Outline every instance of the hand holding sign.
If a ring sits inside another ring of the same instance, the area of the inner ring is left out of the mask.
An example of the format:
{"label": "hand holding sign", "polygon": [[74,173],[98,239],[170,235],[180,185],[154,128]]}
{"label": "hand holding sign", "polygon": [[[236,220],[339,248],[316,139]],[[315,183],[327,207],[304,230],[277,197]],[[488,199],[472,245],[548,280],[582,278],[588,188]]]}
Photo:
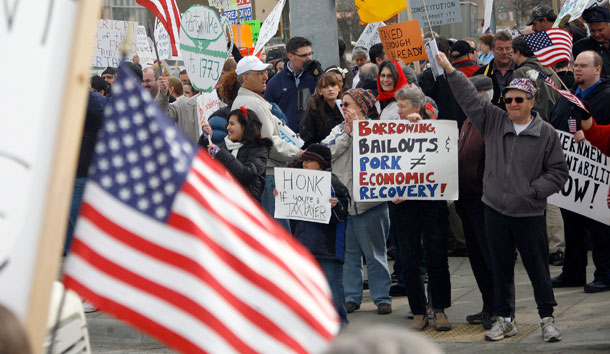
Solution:
{"label": "hand holding sign", "polygon": [[440,52],[436,55],[436,59],[440,65],[444,70],[446,74],[449,74],[456,70],[453,67],[444,53]]}
{"label": "hand holding sign", "polygon": [[275,168],[274,172],[276,180],[276,185],[277,193],[274,192],[275,198],[275,212],[274,217],[279,218],[307,221],[328,224],[330,220],[332,207],[331,196],[331,172],[302,169]]}

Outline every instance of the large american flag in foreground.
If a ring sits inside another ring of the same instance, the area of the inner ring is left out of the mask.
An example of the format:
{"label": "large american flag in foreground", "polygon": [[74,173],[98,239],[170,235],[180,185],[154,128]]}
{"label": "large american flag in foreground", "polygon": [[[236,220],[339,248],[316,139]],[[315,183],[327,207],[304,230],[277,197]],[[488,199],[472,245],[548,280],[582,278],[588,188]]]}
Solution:
{"label": "large american flag in foreground", "polygon": [[178,52],[180,37],[181,16],[176,0],[136,0],[136,3],[150,10],[159,20],[169,34],[173,56],[179,56]]}
{"label": "large american flag in foreground", "polygon": [[245,190],[228,176],[225,168],[191,144],[164,115],[123,64],[113,88],[113,99],[106,108],[104,125],[95,148],[96,154],[84,196],[71,251],[66,261],[64,283],[102,311],[108,312],[157,338],[171,347],[184,353],[298,353],[321,352],[338,331],[339,323],[325,278],[313,257],[251,199]]}
{"label": "large american flag in foreground", "polygon": [[541,31],[526,35],[523,35],[523,37],[532,51],[543,66],[547,67],[553,65],[558,62],[566,60],[572,62],[572,44],[573,46],[572,36],[568,31],[558,28],[553,28],[545,31]]}

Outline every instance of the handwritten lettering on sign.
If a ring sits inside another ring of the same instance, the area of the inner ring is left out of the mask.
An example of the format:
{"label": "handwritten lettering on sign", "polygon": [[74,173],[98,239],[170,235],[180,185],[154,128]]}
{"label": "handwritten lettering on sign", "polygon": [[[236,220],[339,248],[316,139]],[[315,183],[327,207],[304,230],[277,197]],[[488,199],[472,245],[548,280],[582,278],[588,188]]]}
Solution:
{"label": "handwritten lettering on sign", "polygon": [[365,28],[358,39],[355,46],[363,47],[368,49],[375,44],[382,42],[379,36],[378,28],[386,25],[382,22],[377,22],[375,23],[369,23]]}
{"label": "handwritten lettering on sign", "polygon": [[402,22],[397,24],[384,26],[378,28],[379,34],[381,40],[386,54],[391,58],[396,60],[401,59],[407,63],[419,60],[425,60],[427,57],[424,49],[424,45],[417,19],[412,21]]}
{"label": "handwritten lettering on sign", "polygon": [[274,173],[278,194],[275,199],[275,218],[299,220],[328,224],[330,220],[332,210],[330,205],[331,191],[331,172],[301,169],[283,168],[275,168]]}
{"label": "handwritten lettering on sign", "polygon": [[456,121],[425,121],[413,123],[404,120],[398,121],[367,121],[355,121],[354,132],[353,166],[354,200],[359,201],[375,201],[401,199],[446,200],[458,200],[458,168],[457,145],[458,133]]}
{"label": "handwritten lettering on sign", "polygon": [[610,168],[608,157],[587,142],[576,143],[572,134],[561,131],[557,131],[569,171],[569,177],[561,191],[547,198],[549,203],[585,216],[603,223],[610,225],[610,212],[607,201],[610,183]]}
{"label": "handwritten lettering on sign", "polygon": [[110,20],[102,19],[98,21],[94,51],[91,61],[91,66],[104,67],[118,67],[122,58],[121,49],[128,30],[132,30],[134,34],[132,37],[132,42],[130,46],[130,53],[126,56],[130,58],[137,53],[138,44],[137,41],[137,22],[133,22]]}

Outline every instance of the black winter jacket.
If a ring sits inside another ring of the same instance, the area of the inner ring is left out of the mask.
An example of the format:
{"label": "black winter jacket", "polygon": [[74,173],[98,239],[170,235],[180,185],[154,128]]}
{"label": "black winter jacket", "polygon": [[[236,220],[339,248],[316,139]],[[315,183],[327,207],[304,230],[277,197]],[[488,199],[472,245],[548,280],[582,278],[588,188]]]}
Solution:
{"label": "black winter jacket", "polygon": [[[312,98],[309,102],[305,113],[301,121],[300,136],[304,143],[302,149],[306,149],[310,144],[319,143],[330,134],[331,129],[344,120],[339,108],[335,105],[332,109],[325,101],[320,102]],[[320,121],[323,117],[326,122],[326,126],[322,126]]]}
{"label": "black winter jacket", "polygon": [[334,260],[343,263],[345,251],[346,220],[348,213],[347,207],[349,202],[349,193],[347,189],[333,173],[332,175],[331,184],[338,202],[333,210],[329,224],[316,223],[298,220],[294,221],[294,235],[317,259]]}
{"label": "black winter jacket", "polygon": [[431,97],[436,103],[438,107],[438,112],[437,119],[442,120],[452,120],[456,121],[458,125],[458,129],[461,129],[461,127],[466,118],[466,116],[456,100],[456,99],[444,75],[437,77],[435,80],[431,69],[425,69],[418,78],[418,81],[421,88],[425,95]]}
{"label": "black winter jacket", "polygon": [[[606,125],[610,124],[610,93],[610,80],[601,78],[601,83],[592,90],[583,100],[584,101],[589,104],[589,109],[591,114],[594,118],[598,125]],[[550,123],[557,129],[567,132],[569,132],[569,126],[568,121],[571,116],[575,106],[565,98],[562,95],[551,112],[551,118]],[[581,130],[581,122],[577,120],[577,130]],[[575,85],[571,90],[573,94],[578,86]]]}

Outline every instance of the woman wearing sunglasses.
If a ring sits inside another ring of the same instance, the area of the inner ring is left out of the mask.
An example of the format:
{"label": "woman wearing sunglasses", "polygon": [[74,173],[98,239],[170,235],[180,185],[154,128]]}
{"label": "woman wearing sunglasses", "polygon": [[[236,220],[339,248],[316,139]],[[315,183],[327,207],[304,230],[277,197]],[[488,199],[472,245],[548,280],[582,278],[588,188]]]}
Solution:
{"label": "woman wearing sunglasses", "polygon": [[[378,314],[388,314],[392,312],[390,292],[391,279],[386,256],[386,242],[389,231],[389,219],[388,206],[386,202],[359,202],[353,201],[348,207],[347,230],[343,274],[344,292],[347,312],[351,313],[359,308],[362,300],[363,282],[362,253],[365,257],[371,295],[378,309]],[[344,93],[342,106],[345,118],[345,122],[336,126],[322,142],[330,148],[332,155],[332,171],[349,190],[353,196],[353,148],[352,131],[356,125],[355,121],[367,119],[369,112],[374,109],[375,98],[369,90],[358,88],[348,90]]]}

